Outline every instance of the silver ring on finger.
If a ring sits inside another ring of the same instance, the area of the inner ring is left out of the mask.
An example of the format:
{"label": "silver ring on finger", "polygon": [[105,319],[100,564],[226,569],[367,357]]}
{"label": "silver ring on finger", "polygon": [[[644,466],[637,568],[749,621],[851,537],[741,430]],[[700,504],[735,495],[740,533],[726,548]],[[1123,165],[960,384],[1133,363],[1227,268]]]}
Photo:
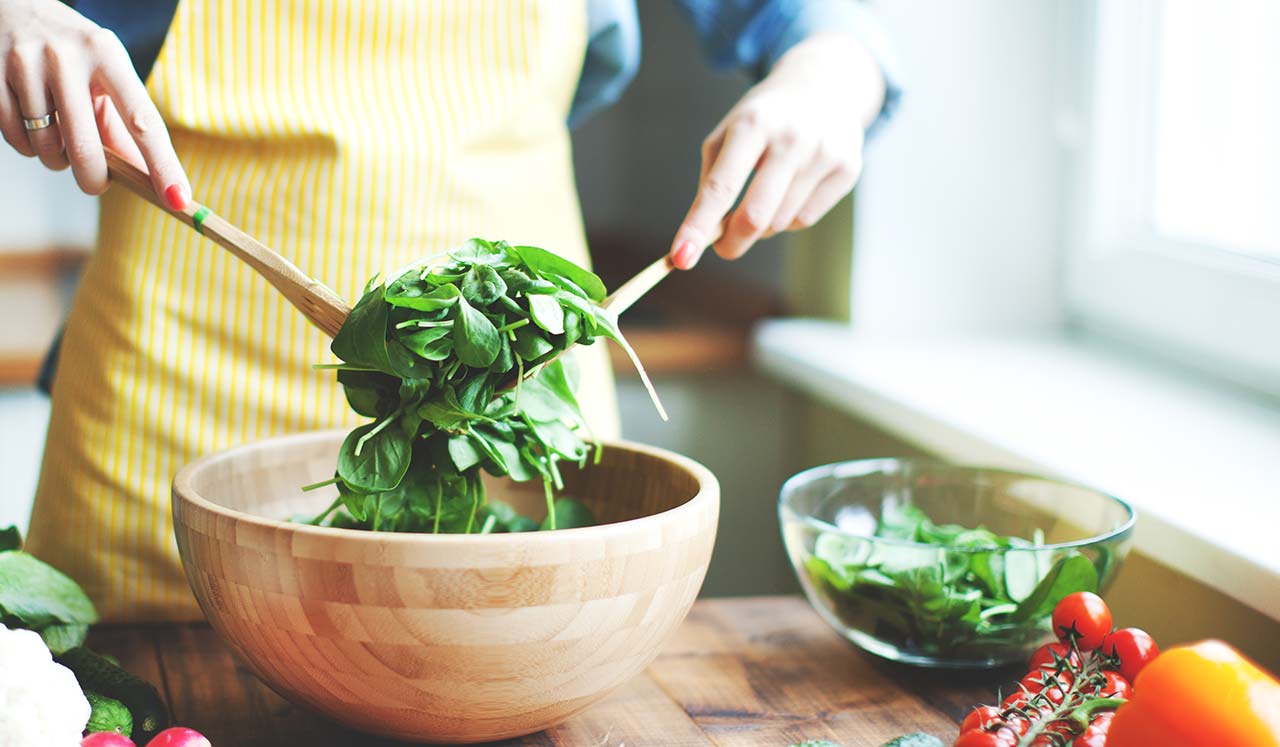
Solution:
{"label": "silver ring on finger", "polygon": [[35,131],[44,129],[50,127],[54,120],[54,113],[35,118],[22,118],[23,128],[28,131]]}

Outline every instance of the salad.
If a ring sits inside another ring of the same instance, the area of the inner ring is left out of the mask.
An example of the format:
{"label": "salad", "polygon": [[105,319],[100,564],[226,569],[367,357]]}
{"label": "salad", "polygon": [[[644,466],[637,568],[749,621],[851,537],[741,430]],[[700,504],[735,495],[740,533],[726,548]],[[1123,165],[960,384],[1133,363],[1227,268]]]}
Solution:
{"label": "salad", "polygon": [[888,504],[882,512],[869,539],[834,530],[818,534],[811,554],[804,559],[802,576],[810,589],[849,630],[865,633],[910,655],[947,659],[1004,660],[1015,657],[1050,635],[1049,616],[1060,599],[1076,592],[1096,592],[1112,568],[1111,550],[1103,546],[1094,560],[1076,550],[1044,549],[1044,534],[1037,530],[1031,538],[998,535],[987,528],[935,523],[917,506]]}

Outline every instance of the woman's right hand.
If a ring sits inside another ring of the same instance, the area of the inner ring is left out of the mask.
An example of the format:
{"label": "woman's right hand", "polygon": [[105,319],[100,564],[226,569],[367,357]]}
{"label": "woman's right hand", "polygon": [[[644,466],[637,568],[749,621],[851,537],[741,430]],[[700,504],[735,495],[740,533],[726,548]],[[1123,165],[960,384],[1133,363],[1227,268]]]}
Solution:
{"label": "woman's right hand", "polygon": [[[88,194],[101,194],[107,188],[108,178],[104,147],[110,147],[141,168],[147,167],[157,194],[174,209],[185,208],[191,196],[190,184],[173,148],[163,120],[134,69],[128,53],[114,33],[99,26],[57,0],[0,0],[0,78],[8,84],[0,87],[0,131],[8,143],[25,156],[38,157],[48,167],[59,171],[70,165],[80,188]],[[57,112],[49,127],[26,130],[23,119],[34,120]]]}

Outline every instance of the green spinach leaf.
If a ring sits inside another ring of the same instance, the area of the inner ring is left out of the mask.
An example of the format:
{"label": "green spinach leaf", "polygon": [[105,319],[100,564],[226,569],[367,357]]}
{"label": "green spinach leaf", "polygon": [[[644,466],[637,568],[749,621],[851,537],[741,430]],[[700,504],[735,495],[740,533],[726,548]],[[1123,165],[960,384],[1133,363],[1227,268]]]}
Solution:
{"label": "green spinach leaf", "polygon": [[1060,559],[1027,597],[1020,602],[1016,610],[1010,617],[1015,621],[1023,621],[1043,617],[1051,613],[1054,607],[1065,596],[1080,591],[1097,592],[1099,579],[1093,564],[1089,559],[1078,553],[1073,553]]}
{"label": "green spinach leaf", "polygon": [[464,278],[461,290],[463,297],[476,306],[487,306],[495,302],[506,293],[507,289],[506,283],[492,266],[485,264],[476,264],[471,267]]}
{"label": "green spinach leaf", "polygon": [[434,312],[450,308],[455,305],[460,295],[459,288],[451,283],[434,286],[410,273],[397,279],[390,284],[386,292],[385,299],[392,306],[426,312]]}
{"label": "green spinach leaf", "polygon": [[87,636],[89,625],[85,623],[55,623],[40,629],[38,633],[53,655],[57,656],[71,649],[83,645]]}
{"label": "green spinach leaf", "polygon": [[82,589],[71,579],[56,569],[31,555],[19,550],[0,552],[0,616],[14,620],[22,627],[37,630],[56,624],[88,625],[98,621],[96,609]]}
{"label": "green spinach leaf", "polygon": [[386,351],[386,332],[388,317],[388,306],[385,300],[383,285],[376,285],[363,296],[353,309],[331,344],[332,352],[350,366],[389,373],[393,373]]}
{"label": "green spinach leaf", "polygon": [[448,358],[453,351],[454,346],[450,327],[440,326],[418,329],[401,333],[399,337],[401,343],[411,352],[427,361],[442,361]]}
{"label": "green spinach leaf", "polygon": [[554,504],[554,519],[549,515],[542,523],[542,529],[551,529],[554,520],[554,528],[559,529],[593,526],[595,522],[593,514],[585,505],[578,501],[570,498],[558,498]]}
{"label": "green spinach leaf", "polygon": [[465,365],[475,368],[486,368],[491,365],[498,355],[500,348],[499,336],[496,328],[484,314],[474,308],[464,298],[459,300],[452,336],[454,346],[458,359]]}
{"label": "green spinach leaf", "polygon": [[526,326],[514,331],[515,337],[513,347],[517,355],[527,362],[538,360],[555,351],[554,345],[535,330]]}
{"label": "green spinach leaf", "polygon": [[527,266],[538,274],[558,276],[569,280],[582,290],[591,301],[602,302],[607,295],[604,284],[597,275],[557,255],[540,248],[529,246],[517,246],[513,248]]}
{"label": "green spinach leaf", "polygon": [[554,295],[532,295],[528,297],[531,318],[538,326],[552,334],[560,335],[565,333],[565,315],[564,310]]}
{"label": "green spinach leaf", "polygon": [[411,446],[409,439],[401,429],[390,426],[384,421],[358,427],[349,434],[340,448],[337,470],[338,474],[349,486],[368,492],[378,492],[392,489],[397,486],[409,467]]}

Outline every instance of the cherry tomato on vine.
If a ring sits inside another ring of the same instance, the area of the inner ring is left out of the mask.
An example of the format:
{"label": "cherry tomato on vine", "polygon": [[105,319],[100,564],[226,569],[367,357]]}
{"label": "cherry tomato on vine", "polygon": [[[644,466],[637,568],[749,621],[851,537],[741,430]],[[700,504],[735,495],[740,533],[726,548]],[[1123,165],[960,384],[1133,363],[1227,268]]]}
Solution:
{"label": "cherry tomato on vine", "polygon": [[1014,707],[1024,707],[1027,703],[1027,695],[1020,691],[1015,691],[1008,696],[1002,701],[1001,706],[1002,710]]}
{"label": "cherry tomato on vine", "polygon": [[[1052,710],[1051,706],[1038,705],[1034,710],[1029,703],[1027,695],[1019,691],[1015,691],[1004,699],[1001,706],[1002,713],[1015,708],[1034,711],[1031,715],[1033,720],[1043,716],[1045,712]],[[1017,712],[1007,714],[1006,719],[1008,727],[1019,735],[1023,735],[1029,730],[1030,724],[1026,715]]]}
{"label": "cherry tomato on vine", "polygon": [[960,727],[961,734],[977,729],[981,730],[994,723],[1003,723],[1000,713],[1000,709],[992,706],[980,706],[971,711],[965,718]]}
{"label": "cherry tomato on vine", "polygon": [[1081,734],[1071,743],[1071,747],[1105,747],[1106,738],[1114,712],[1109,710],[1096,715],[1086,731]]}
{"label": "cherry tomato on vine", "polygon": [[1102,687],[1098,688],[1098,694],[1103,697],[1112,697],[1129,699],[1132,695],[1132,685],[1124,676],[1116,672],[1110,671],[1106,671],[1104,674],[1106,678],[1106,682]]}
{"label": "cherry tomato on vine", "polygon": [[1132,683],[1140,671],[1159,654],[1159,650],[1153,638],[1143,630],[1135,628],[1126,628],[1111,632],[1104,638],[1100,648],[1102,654],[1119,659],[1119,672]]}
{"label": "cherry tomato on vine", "polygon": [[1010,715],[1006,722],[1006,725],[1002,732],[1007,734],[1011,732],[1019,737],[1026,734],[1030,727],[1030,723],[1027,719],[1020,715]]}
{"label": "cherry tomato on vine", "polygon": [[1044,671],[1028,673],[1019,683],[1032,695],[1043,693],[1045,698],[1055,705],[1060,704],[1064,700],[1066,691],[1070,688],[1070,682],[1068,678],[1060,674],[1056,675]]}
{"label": "cherry tomato on vine", "polygon": [[1005,731],[996,733],[974,730],[961,734],[952,747],[1015,747],[1017,740]]}
{"label": "cherry tomato on vine", "polygon": [[1073,666],[1078,667],[1080,663],[1079,655],[1071,650],[1070,646],[1059,642],[1046,644],[1035,651],[1031,656],[1028,667],[1029,671],[1036,672],[1044,668],[1054,669],[1058,659],[1066,660]]}
{"label": "cherry tomato on vine", "polygon": [[1063,642],[1069,642],[1073,636],[1080,651],[1088,651],[1098,648],[1107,634],[1112,631],[1112,616],[1108,606],[1099,596],[1090,592],[1075,592],[1063,598],[1055,607],[1052,617],[1053,630]]}

